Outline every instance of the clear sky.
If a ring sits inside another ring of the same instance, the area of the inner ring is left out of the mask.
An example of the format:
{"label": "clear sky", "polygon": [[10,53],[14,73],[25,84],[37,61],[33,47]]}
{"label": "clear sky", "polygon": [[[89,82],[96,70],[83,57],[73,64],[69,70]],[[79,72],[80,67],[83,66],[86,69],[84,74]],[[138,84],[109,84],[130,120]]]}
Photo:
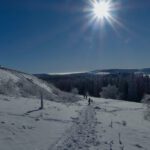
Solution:
{"label": "clear sky", "polygon": [[95,69],[114,68],[135,68],[150,67],[150,0],[116,0],[119,4],[119,9],[113,12],[123,26],[119,26],[116,22],[114,25],[115,31],[112,27],[106,20],[102,28],[99,23],[91,22],[92,17],[86,9],[88,6],[88,0],[0,0],[0,64],[4,66],[13,68],[31,73],[62,72],[71,72],[91,70]]}

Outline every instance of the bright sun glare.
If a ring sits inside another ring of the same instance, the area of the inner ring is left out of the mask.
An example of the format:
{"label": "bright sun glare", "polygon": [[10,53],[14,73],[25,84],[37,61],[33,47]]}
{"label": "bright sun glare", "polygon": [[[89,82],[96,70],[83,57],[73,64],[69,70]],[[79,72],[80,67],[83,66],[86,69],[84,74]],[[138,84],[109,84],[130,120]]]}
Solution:
{"label": "bright sun glare", "polygon": [[111,0],[89,0],[90,7],[89,8],[89,13],[90,11],[92,16],[91,17],[93,21],[99,22],[103,25],[104,22],[107,21],[110,23],[112,23],[113,18],[114,19],[113,15],[116,10],[115,2]]}
{"label": "bright sun glare", "polygon": [[99,1],[101,2],[97,1],[94,3],[93,4],[93,11],[95,16],[99,19],[101,19],[108,18],[108,17],[110,14],[110,4],[108,2],[104,1]]}
{"label": "bright sun glare", "polygon": [[[88,25],[91,24],[95,27],[95,25],[99,25],[102,27],[105,25],[105,22],[109,23],[116,33],[118,33],[117,29],[118,25],[119,27],[124,29],[129,32],[128,28],[126,28],[126,26],[119,21],[122,19],[120,19],[118,14],[121,9],[121,3],[120,1],[112,0],[88,0],[88,5],[86,9],[87,15],[89,19]],[[96,26],[98,27],[100,26]]]}

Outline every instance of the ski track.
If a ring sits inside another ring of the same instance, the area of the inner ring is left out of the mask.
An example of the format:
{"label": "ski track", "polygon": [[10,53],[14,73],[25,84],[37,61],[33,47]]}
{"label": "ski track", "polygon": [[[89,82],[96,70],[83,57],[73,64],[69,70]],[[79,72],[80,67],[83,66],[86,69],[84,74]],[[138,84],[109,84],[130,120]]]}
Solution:
{"label": "ski track", "polygon": [[58,140],[49,150],[90,150],[90,149],[98,146],[99,145],[99,141],[97,141],[97,136],[95,128],[96,128],[97,121],[96,117],[96,113],[93,106],[91,105],[92,106],[87,106],[79,113],[79,117],[77,118],[75,124],[74,122],[70,129],[66,131],[64,135],[59,139]]}

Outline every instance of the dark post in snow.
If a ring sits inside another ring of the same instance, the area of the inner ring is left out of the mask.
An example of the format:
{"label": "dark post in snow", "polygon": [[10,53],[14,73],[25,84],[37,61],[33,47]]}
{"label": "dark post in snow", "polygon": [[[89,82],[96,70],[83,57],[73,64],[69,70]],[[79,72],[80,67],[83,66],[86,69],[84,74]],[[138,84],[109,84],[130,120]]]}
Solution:
{"label": "dark post in snow", "polygon": [[119,134],[119,144],[122,145],[121,136],[120,131]]}
{"label": "dark post in snow", "polygon": [[41,91],[40,94],[41,105],[39,109],[43,109],[44,107],[43,97],[43,93]]}

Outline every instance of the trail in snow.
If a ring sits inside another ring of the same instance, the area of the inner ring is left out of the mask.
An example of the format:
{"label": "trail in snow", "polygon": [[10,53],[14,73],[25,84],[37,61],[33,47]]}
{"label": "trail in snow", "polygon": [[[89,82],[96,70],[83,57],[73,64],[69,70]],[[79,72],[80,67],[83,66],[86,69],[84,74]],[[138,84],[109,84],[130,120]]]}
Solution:
{"label": "trail in snow", "polygon": [[149,144],[149,123],[143,120],[142,111],[142,105],[140,104],[123,102],[123,101],[106,100],[101,99],[101,101],[95,98],[94,102],[91,106],[87,106],[79,113],[79,117],[76,119],[74,119],[74,122],[69,130],[68,130],[59,138],[57,142],[52,145],[49,149],[50,150],[107,150],[126,150],[124,149],[133,150],[139,150],[137,149],[145,150],[149,150],[150,145]]}
{"label": "trail in snow", "polygon": [[79,116],[69,130],[67,130],[62,138],[60,138],[58,142],[56,142],[54,146],[53,146],[48,150],[77,150],[81,149],[84,150],[88,150],[98,146],[100,144],[99,141],[97,141],[98,138],[97,137],[96,130],[95,130],[97,122],[96,115],[96,113],[93,106],[86,106],[79,114]]}
{"label": "trail in snow", "polygon": [[122,101],[96,98],[92,98],[94,102],[93,102],[91,106],[87,106],[87,101],[83,100],[76,103],[61,103],[49,101],[45,101],[45,109],[40,111],[25,115],[25,112],[39,107],[39,100],[24,98],[20,98],[4,96],[0,95],[0,150],[27,150],[25,149],[32,150],[150,150],[150,122],[144,119],[145,107],[141,104]]}

